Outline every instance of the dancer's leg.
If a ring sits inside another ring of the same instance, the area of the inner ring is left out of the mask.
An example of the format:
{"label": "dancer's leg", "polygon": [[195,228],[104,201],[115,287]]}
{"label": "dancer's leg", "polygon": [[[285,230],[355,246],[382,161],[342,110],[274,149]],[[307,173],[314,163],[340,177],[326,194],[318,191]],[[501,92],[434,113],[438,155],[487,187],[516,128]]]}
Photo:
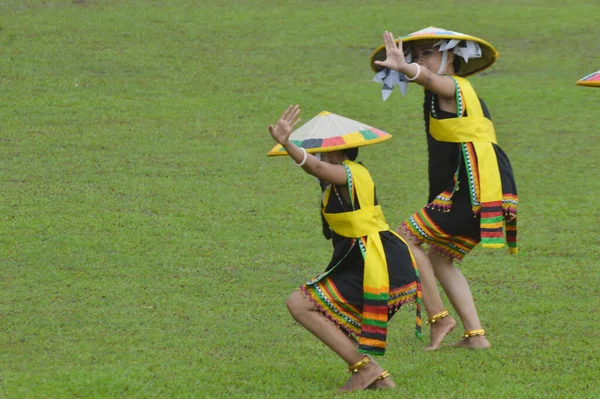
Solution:
{"label": "dancer's leg", "polygon": [[[396,231],[407,243],[414,257],[418,267],[422,289],[422,295],[423,303],[429,317],[444,311],[444,306],[437,287],[436,278],[432,265],[429,258],[422,247],[410,233],[405,228],[401,227]],[[430,335],[430,344],[424,350],[434,350],[439,349],[444,338],[453,330],[456,325],[456,321],[450,316],[446,316],[431,324]]]}
{"label": "dancer's leg", "polygon": [[[476,330],[481,329],[481,325],[468,282],[460,271],[453,264],[451,259],[449,259],[435,250],[431,250],[428,255],[435,274],[446,294],[463,323],[465,330]],[[490,344],[485,336],[475,336],[459,341],[455,346],[474,348],[489,348]]]}
{"label": "dancer's leg", "polygon": [[[296,290],[289,297],[287,301],[287,306],[291,314],[300,324],[314,335],[337,354],[350,365],[357,364],[365,355],[357,352],[358,345],[356,341],[348,336],[340,329],[328,320],[325,316],[315,309],[314,304],[301,291]],[[352,374],[349,380],[341,389],[345,391],[350,391],[360,389],[365,389],[375,381],[383,371],[383,370],[376,362],[372,361],[368,363],[357,372]]]}

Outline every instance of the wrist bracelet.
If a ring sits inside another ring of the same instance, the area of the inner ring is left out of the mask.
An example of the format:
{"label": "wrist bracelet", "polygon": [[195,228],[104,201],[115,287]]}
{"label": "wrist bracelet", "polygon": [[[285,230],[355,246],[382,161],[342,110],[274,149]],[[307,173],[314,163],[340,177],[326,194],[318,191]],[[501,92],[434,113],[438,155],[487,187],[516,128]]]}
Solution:
{"label": "wrist bracelet", "polygon": [[421,68],[419,64],[417,63],[411,63],[411,65],[415,65],[417,67],[417,71],[414,77],[410,78],[409,77],[405,75],[408,81],[414,81],[419,77],[421,70]]}
{"label": "wrist bracelet", "polygon": [[299,167],[301,167],[306,163],[308,158],[306,149],[302,147],[299,147],[300,149],[303,153],[303,157],[301,161],[302,162],[296,163],[294,160],[295,165]]}

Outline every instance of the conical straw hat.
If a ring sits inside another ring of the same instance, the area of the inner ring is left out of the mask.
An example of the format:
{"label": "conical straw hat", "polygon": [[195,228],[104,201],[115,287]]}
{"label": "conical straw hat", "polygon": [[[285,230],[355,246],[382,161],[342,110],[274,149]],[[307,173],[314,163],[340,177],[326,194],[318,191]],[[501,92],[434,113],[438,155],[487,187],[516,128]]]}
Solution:
{"label": "conical straw hat", "polygon": [[[360,122],[326,111],[322,111],[291,134],[290,141],[300,147],[304,148],[310,153],[329,152],[365,146],[375,144],[391,138],[390,134]],[[279,144],[266,154],[270,156],[287,155],[287,151]]]}
{"label": "conical straw hat", "polygon": [[581,79],[576,82],[576,85],[581,86],[596,87],[600,87],[600,70],[599,70]]}
{"label": "conical straw hat", "polygon": [[[436,27],[430,27],[402,36],[402,44],[423,40],[455,39],[457,40],[474,41],[480,45],[483,55],[479,58],[470,58],[467,63],[459,57],[461,65],[456,75],[466,77],[484,70],[491,66],[500,55],[491,44],[477,37]],[[385,44],[376,49],[371,57],[370,64],[373,71],[377,72],[384,68],[375,64],[374,61],[382,61],[386,59]]]}

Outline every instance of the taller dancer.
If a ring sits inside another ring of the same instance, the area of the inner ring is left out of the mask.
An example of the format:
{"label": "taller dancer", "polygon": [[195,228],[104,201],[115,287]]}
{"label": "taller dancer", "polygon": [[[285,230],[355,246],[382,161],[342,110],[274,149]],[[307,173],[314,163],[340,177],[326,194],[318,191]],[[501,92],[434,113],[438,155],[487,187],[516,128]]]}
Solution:
{"label": "taller dancer", "polygon": [[[437,278],[462,322],[465,330],[461,340],[453,346],[487,349],[490,344],[482,327],[468,283],[453,261],[460,262],[480,241],[483,247],[503,248],[505,235],[510,253],[517,253],[517,190],[509,159],[497,144],[495,132],[488,109],[465,77],[486,69],[497,60],[498,54],[490,44],[476,37],[433,27],[429,27],[397,39],[389,32],[383,33],[384,45],[379,47],[371,57],[371,67],[377,73],[373,81],[384,83],[382,94],[385,101],[396,84],[405,93],[409,81],[424,87],[424,118],[427,137],[429,165],[429,196],[427,204],[402,223],[398,231],[408,244],[417,261],[423,289],[423,300],[431,327],[429,350],[439,349],[443,340],[456,326],[456,322],[444,308],[436,283]],[[421,246],[428,243],[427,251]]]}

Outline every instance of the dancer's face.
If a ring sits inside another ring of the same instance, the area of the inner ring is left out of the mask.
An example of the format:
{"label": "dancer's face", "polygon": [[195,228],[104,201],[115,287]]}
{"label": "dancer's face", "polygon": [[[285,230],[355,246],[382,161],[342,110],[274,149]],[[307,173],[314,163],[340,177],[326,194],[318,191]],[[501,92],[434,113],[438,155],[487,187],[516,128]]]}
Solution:
{"label": "dancer's face", "polygon": [[[434,40],[426,41],[419,42],[411,46],[412,58],[412,62],[415,62],[436,74],[438,73],[442,59],[442,52],[439,51],[438,48],[433,46]],[[451,73],[448,66],[451,66],[454,58],[452,51],[449,51],[445,67],[443,73]]]}
{"label": "dancer's face", "polygon": [[321,161],[323,161],[332,164],[338,164],[342,162],[346,159],[347,159],[346,155],[341,151],[335,151],[331,152],[327,152],[321,153]]}

